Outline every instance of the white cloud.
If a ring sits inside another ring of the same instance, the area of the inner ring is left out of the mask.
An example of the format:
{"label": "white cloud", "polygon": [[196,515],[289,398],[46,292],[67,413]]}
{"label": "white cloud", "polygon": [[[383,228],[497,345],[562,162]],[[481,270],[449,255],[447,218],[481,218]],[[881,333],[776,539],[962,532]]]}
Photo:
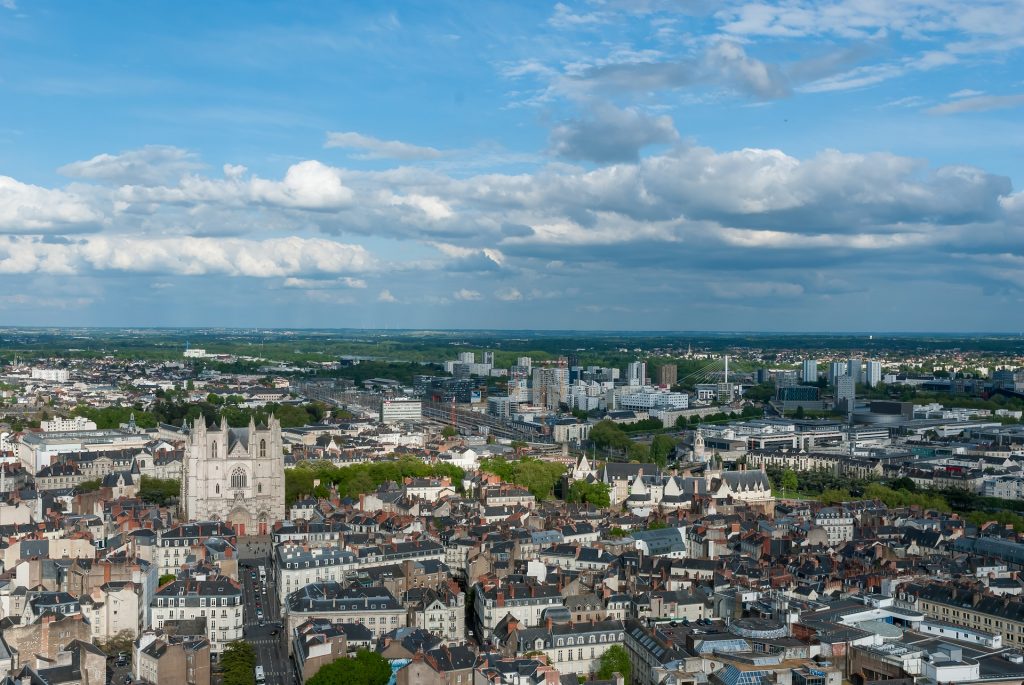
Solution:
{"label": "white cloud", "polygon": [[443,155],[441,151],[431,147],[419,146],[395,140],[384,140],[355,132],[328,132],[325,144],[325,148],[338,148],[364,151],[353,156],[359,159],[383,159],[420,160],[435,159]]}
{"label": "white cloud", "polygon": [[398,301],[397,300],[388,289],[382,289],[378,295],[377,300],[380,302],[394,303]]}
{"label": "white cloud", "polygon": [[432,220],[441,220],[449,218],[453,215],[453,211],[450,205],[440,198],[435,196],[428,196],[416,194],[411,194],[404,196],[393,195],[391,201],[391,205],[412,207],[423,212],[426,216]]}
{"label": "white cloud", "polygon": [[215,179],[194,175],[186,175],[177,186],[150,187],[138,185],[127,185],[117,189],[116,198],[127,206],[138,204],[163,203],[190,205],[208,203],[223,204],[243,207],[253,203],[269,205],[285,208],[318,211],[338,210],[349,206],[354,196],[353,190],[342,183],[339,170],[315,160],[306,160],[290,166],[281,181],[275,181],[253,176],[247,180],[244,176],[247,170],[242,166],[224,165],[225,179]]}
{"label": "white cloud", "polygon": [[254,177],[250,183],[253,196],[256,200],[293,208],[317,210],[337,209],[351,203],[353,192],[341,183],[337,170],[316,161],[311,160],[292,165],[281,182],[268,181]]}
{"label": "white cloud", "polygon": [[927,113],[943,115],[970,112],[982,112],[1003,109],[1009,109],[1024,106],[1024,94],[998,96],[994,95],[963,96],[946,103],[929,108]]}
{"label": "white cloud", "polygon": [[73,162],[59,168],[58,172],[69,177],[99,181],[109,181],[121,184],[134,185],[158,185],[176,181],[186,174],[197,170],[203,167],[195,153],[172,146],[159,146],[155,145],[127,151],[117,154],[99,154],[88,160]]}
{"label": "white cloud", "polygon": [[455,299],[463,301],[476,301],[482,299],[482,295],[477,291],[467,289],[463,288],[453,293]]}
{"label": "white cloud", "polygon": [[367,287],[366,281],[362,279],[347,277],[336,279],[315,279],[288,277],[282,283],[283,287],[311,290],[319,290],[345,288],[363,289]]}
{"label": "white cloud", "polygon": [[48,243],[25,237],[0,238],[0,273],[45,273],[70,274],[89,269],[104,271],[159,273],[194,276],[216,274],[259,278],[282,277],[308,273],[368,272],[377,266],[374,259],[362,246],[315,238],[291,237],[258,241],[254,240],[188,237],[180,238],[143,238],[109,235],[91,235],[72,242]]}
{"label": "white cloud", "polygon": [[496,296],[498,300],[510,302],[513,301],[518,301],[523,299],[522,293],[517,288],[507,288],[497,291]]}
{"label": "white cloud", "polygon": [[978,96],[984,94],[984,91],[980,91],[971,89],[962,89],[957,91],[950,94],[949,97],[952,99],[970,97]]}
{"label": "white cloud", "polygon": [[74,193],[22,183],[8,176],[0,176],[0,233],[36,233],[49,232],[55,229],[72,230],[75,225],[96,223],[102,221],[102,214],[84,198]]}

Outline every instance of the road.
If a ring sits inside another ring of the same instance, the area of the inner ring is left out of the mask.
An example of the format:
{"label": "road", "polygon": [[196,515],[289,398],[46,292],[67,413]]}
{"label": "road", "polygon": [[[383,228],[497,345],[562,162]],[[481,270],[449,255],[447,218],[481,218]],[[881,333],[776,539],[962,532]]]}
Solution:
{"label": "road", "polygon": [[[281,613],[273,577],[269,575],[270,568],[269,557],[242,559],[245,566],[238,571],[243,588],[244,614],[244,640],[253,646],[256,653],[257,664],[263,666],[267,685],[295,685],[294,671],[288,658],[285,632],[282,627]],[[258,574],[258,568],[261,564],[266,566],[268,570],[268,577],[266,586],[262,588]],[[265,625],[260,626],[257,612],[262,608]]]}
{"label": "road", "polygon": [[129,657],[129,662],[125,666],[115,667],[115,661],[110,659],[107,660],[108,672],[108,683],[111,685],[123,685],[126,676],[133,676],[132,672],[133,666]]}

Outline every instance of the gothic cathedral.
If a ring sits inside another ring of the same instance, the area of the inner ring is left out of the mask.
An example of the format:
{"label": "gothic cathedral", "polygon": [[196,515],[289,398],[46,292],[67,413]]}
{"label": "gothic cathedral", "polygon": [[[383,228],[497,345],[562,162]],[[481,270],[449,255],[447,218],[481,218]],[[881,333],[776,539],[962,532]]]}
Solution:
{"label": "gothic cathedral", "polygon": [[268,426],[256,426],[252,419],[248,428],[230,428],[223,419],[219,427],[207,425],[201,417],[194,422],[188,440],[182,477],[182,500],[185,519],[189,521],[207,521],[216,520],[229,522],[240,535],[268,534],[276,521],[285,519],[285,494],[283,450],[280,423],[271,415]]}

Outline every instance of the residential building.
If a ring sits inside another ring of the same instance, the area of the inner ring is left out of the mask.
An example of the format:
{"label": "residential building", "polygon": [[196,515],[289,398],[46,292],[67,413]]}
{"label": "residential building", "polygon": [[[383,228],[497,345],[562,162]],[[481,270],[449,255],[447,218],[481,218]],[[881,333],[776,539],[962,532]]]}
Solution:
{"label": "residential building", "polygon": [[836,378],[836,386],[835,399],[836,407],[848,413],[853,412],[855,401],[855,379],[850,375],[843,375]]}
{"label": "residential building", "polygon": [[804,384],[816,383],[818,379],[818,364],[817,360],[811,359],[802,360],[801,369],[801,379]]}
{"label": "residential building", "polygon": [[289,595],[282,609],[287,621],[286,627],[290,635],[303,623],[312,619],[326,620],[332,623],[359,623],[368,628],[376,640],[388,632],[407,625],[407,611],[386,588],[378,586],[345,588],[336,581],[310,584]]}
{"label": "residential building", "polygon": [[659,367],[657,381],[659,385],[671,387],[677,384],[678,368],[676,364],[666,364]]}
{"label": "residential building", "polygon": [[133,670],[136,681],[156,685],[211,685],[211,675],[210,642],[204,637],[150,633],[140,637],[136,644]]}
{"label": "residential building", "polygon": [[174,620],[204,619],[206,623],[206,636],[210,643],[211,653],[220,654],[228,642],[241,639],[243,635],[243,611],[242,590],[237,582],[223,576],[198,577],[171,581],[158,589],[152,605],[152,616],[155,627],[162,628],[166,622]]}

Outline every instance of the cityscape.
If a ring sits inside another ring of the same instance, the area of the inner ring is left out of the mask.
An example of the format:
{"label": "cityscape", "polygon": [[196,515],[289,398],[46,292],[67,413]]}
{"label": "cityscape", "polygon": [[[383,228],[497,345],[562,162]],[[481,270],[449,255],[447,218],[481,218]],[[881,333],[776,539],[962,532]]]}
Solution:
{"label": "cityscape", "polygon": [[1024,685],[1024,64],[1024,0],[618,0],[137,3],[0,0],[0,685]]}
{"label": "cityscape", "polygon": [[466,331],[139,330],[0,329],[1,662],[13,683],[28,677],[43,683],[334,683],[356,678],[400,684],[529,683],[750,683],[1019,682],[1024,671],[1024,353],[1011,336],[772,336],[712,334],[543,334]]}

